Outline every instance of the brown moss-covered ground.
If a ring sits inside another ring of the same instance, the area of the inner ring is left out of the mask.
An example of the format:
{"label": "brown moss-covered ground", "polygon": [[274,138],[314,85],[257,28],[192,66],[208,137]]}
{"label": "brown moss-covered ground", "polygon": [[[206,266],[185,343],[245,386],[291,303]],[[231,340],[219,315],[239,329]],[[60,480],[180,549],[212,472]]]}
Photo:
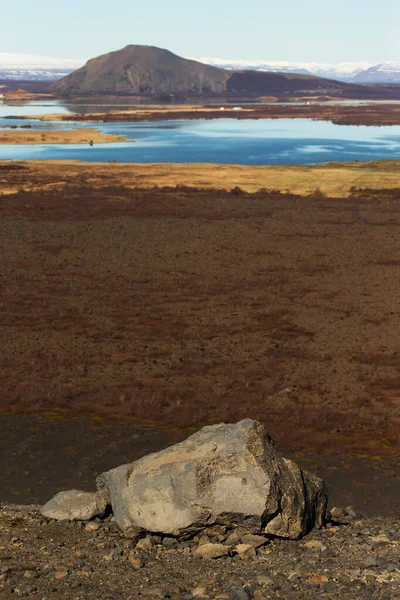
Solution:
{"label": "brown moss-covered ground", "polygon": [[[279,444],[294,448],[336,449],[353,448],[395,453],[400,431],[399,380],[399,263],[400,189],[358,192],[349,197],[329,199],[318,193],[305,198],[292,194],[191,189],[130,189],[109,178],[93,187],[88,177],[76,175],[61,188],[10,193],[0,197],[1,280],[0,345],[1,407],[16,411],[45,411],[56,408],[104,414],[182,426],[252,417],[263,421]],[[29,185],[29,170],[22,165],[2,165],[1,176],[6,188],[17,177],[23,190]],[[26,187],[20,181],[26,173]]]}
{"label": "brown moss-covered ground", "polygon": [[[267,105],[257,104],[241,106],[239,111],[226,105],[222,111],[219,106],[177,105],[156,105],[140,106],[132,110],[121,110],[74,114],[51,114],[33,117],[44,121],[48,121],[117,122],[129,122],[152,121],[182,119],[210,119],[231,118],[242,119],[287,118],[309,118],[317,120],[326,120],[337,124],[350,125],[400,125],[400,104],[396,103],[346,104],[331,104],[327,103],[313,104],[299,104],[295,102],[291,104],[271,104]],[[32,117],[26,116],[22,118],[28,119]]]}

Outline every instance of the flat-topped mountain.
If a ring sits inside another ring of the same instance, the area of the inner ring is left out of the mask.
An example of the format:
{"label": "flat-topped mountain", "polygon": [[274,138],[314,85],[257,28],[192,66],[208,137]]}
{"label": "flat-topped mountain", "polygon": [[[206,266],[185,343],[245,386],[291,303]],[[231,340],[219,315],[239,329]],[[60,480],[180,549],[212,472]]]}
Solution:
{"label": "flat-topped mountain", "polygon": [[54,84],[53,88],[56,92],[72,94],[82,93],[111,94],[144,94],[148,95],[171,94],[185,94],[202,95],[223,94],[225,90],[226,80],[231,74],[221,69],[200,63],[196,61],[182,58],[169,51],[150,46],[128,45],[123,49],[99,56],[88,61],[85,66],[75,71]]}
{"label": "flat-topped mountain", "polygon": [[53,85],[52,89],[56,92],[64,94],[140,94],[153,96],[162,95],[208,96],[215,95],[251,95],[274,94],[281,95],[298,91],[313,92],[317,94],[340,94],[346,84],[309,75],[278,73],[264,73],[249,71],[230,71],[179,57],[170,51],[150,46],[129,45],[122,49],[91,59],[81,68],[68,75]]}

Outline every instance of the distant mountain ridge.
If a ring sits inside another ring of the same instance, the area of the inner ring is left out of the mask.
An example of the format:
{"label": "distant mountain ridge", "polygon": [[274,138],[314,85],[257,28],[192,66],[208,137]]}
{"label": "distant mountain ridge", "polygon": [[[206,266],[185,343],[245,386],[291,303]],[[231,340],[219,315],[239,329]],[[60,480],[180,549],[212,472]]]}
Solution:
{"label": "distant mountain ridge", "polygon": [[82,65],[83,61],[79,60],[68,60],[49,57],[24,54],[0,53],[0,79],[17,80],[56,80],[65,76]]}
{"label": "distant mountain ridge", "polygon": [[346,62],[335,64],[312,62],[263,61],[261,60],[232,60],[217,58],[204,57],[199,59],[203,63],[207,64],[228,70],[252,70],[264,72],[272,72],[295,73],[311,75],[351,83],[400,83],[400,61],[395,61],[384,63],[375,63],[371,61],[350,62]]}
{"label": "distant mountain ridge", "polygon": [[91,59],[81,68],[68,75],[51,86],[54,92],[65,95],[90,94],[105,94],[188,97],[226,96],[247,98],[268,97],[279,99],[302,97],[358,97],[364,92],[362,88],[345,83],[308,74],[265,72],[247,70],[235,71],[219,68],[196,61],[180,57],[165,49],[150,46],[136,45],[129,45],[124,48]]}
{"label": "distant mountain ridge", "polygon": [[[340,63],[298,62],[258,60],[231,60],[220,58],[203,57],[194,61],[227,70],[251,70],[265,72],[276,72],[311,75],[353,83],[400,83],[400,61],[395,61],[379,63],[373,61],[345,62]],[[70,60],[24,54],[0,53],[0,79],[19,80],[58,80],[84,65],[84,60],[71,59]]]}

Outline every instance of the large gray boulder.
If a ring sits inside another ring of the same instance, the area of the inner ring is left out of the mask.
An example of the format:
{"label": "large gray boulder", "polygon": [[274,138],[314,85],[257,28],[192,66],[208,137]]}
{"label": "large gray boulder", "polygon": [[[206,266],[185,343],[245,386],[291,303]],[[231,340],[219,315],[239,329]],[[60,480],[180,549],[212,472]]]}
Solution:
{"label": "large gray boulder", "polygon": [[238,527],[247,532],[296,539],[304,535],[316,525],[321,526],[324,522],[328,495],[326,487],[322,480],[302,470],[293,462],[282,457],[275,447],[273,441],[259,422],[247,419],[235,424],[221,424],[204,428],[183,442],[129,464],[118,467],[99,476],[97,482],[98,490],[108,496],[117,522],[126,535],[147,531],[177,536],[194,534],[205,527],[219,524],[231,527]]}

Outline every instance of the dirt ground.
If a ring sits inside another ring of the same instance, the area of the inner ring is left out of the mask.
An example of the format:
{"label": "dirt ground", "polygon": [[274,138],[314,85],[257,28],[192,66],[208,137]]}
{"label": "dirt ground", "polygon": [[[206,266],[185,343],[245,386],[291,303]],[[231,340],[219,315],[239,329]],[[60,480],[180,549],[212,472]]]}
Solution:
{"label": "dirt ground", "polygon": [[0,506],[0,596],[5,600],[28,596],[31,600],[79,600],[132,600],[144,598],[150,600],[192,600],[196,598],[207,600],[313,600],[320,597],[329,600],[396,600],[399,596],[400,571],[399,554],[400,532],[398,519],[340,518],[321,530],[315,530],[302,541],[274,540],[241,558],[233,546],[222,546],[223,557],[212,560],[201,559],[197,554],[203,544],[225,538],[226,534],[206,531],[201,538],[183,541],[151,535],[138,543],[124,538],[112,518],[87,524],[78,522],[55,522],[42,517],[36,506]]}
{"label": "dirt ground", "polygon": [[[352,448],[367,456],[398,455],[399,426],[399,264],[400,190],[370,191],[335,200],[318,193],[308,197],[277,193],[185,189],[132,189],[116,185],[112,177],[105,178],[102,186],[92,187],[87,176],[76,176],[61,189],[0,195],[1,279],[0,345],[1,404],[4,410],[39,412],[57,408],[139,419],[176,426],[191,426],[250,417],[263,421],[277,442],[288,449],[338,452]],[[22,165],[2,165],[1,177],[6,184],[25,172]]]}

